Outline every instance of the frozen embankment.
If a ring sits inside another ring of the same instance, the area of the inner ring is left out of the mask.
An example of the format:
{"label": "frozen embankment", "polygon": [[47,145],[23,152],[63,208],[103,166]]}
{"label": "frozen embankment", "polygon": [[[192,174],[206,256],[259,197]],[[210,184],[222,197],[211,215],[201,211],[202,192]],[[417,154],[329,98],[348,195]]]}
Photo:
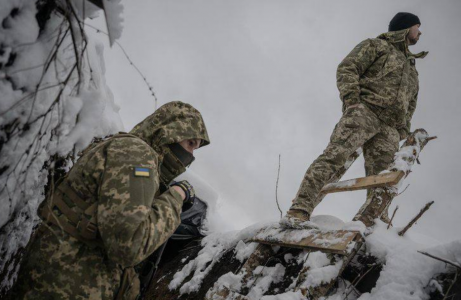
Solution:
{"label": "frozen embankment", "polygon": [[[124,129],[114,99],[105,81],[105,70],[102,44],[86,36],[82,23],[83,17],[94,17],[96,8],[87,1],[73,0],[68,1],[14,0],[1,0],[0,6],[0,106],[0,297],[14,283],[21,256],[21,249],[25,247],[29,239],[33,227],[37,222],[37,207],[43,199],[48,178],[58,167],[55,162],[60,161],[68,168],[71,163],[71,158],[76,158],[77,153],[88,145],[94,137],[102,137]],[[111,10],[111,14],[120,14],[120,7],[118,11]]]}

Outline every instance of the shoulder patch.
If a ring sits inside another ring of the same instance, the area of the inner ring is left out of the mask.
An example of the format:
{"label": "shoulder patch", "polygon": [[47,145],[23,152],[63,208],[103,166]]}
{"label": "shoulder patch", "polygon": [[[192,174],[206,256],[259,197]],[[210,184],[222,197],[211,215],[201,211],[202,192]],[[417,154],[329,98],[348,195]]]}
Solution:
{"label": "shoulder patch", "polygon": [[134,170],[134,176],[137,177],[150,177],[150,169],[148,168],[139,167],[135,167]]}

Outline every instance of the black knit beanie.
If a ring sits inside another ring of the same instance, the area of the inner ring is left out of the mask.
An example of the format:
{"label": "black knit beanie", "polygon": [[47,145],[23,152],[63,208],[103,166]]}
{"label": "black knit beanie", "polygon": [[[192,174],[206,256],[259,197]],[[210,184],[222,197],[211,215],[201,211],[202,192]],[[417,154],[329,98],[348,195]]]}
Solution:
{"label": "black knit beanie", "polygon": [[393,18],[390,22],[389,27],[389,31],[397,31],[409,28],[417,24],[421,24],[420,19],[415,15],[410,13],[404,12],[398,12]]}

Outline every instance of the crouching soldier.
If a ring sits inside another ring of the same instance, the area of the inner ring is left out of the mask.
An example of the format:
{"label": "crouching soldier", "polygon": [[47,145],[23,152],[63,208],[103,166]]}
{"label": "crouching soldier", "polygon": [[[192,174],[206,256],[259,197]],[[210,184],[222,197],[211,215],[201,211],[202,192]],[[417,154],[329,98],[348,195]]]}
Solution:
{"label": "crouching soldier", "polygon": [[180,102],[172,102],[163,106],[136,126],[129,134],[119,134],[89,146],[67,175],[40,206],[39,215],[43,221],[35,238],[31,243],[20,270],[17,283],[13,290],[12,299],[135,299],[139,293],[139,280],[134,267],[151,254],[171,236],[180,223],[181,206],[193,193],[190,185],[180,182],[172,186],[168,184],[192,163],[194,150],[209,143],[209,138],[201,114],[190,105]]}

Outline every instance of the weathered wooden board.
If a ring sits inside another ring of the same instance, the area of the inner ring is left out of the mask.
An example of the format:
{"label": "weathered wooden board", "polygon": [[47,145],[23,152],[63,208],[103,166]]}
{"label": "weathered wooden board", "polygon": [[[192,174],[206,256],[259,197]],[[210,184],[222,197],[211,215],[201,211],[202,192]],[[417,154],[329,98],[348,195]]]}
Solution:
{"label": "weathered wooden board", "polygon": [[356,231],[339,230],[325,231],[316,229],[302,230],[278,230],[273,228],[269,230],[265,229],[258,233],[251,241],[263,244],[275,245],[285,247],[306,249],[310,249],[314,251],[321,251],[326,253],[330,253],[346,255],[347,253],[348,245],[352,242],[357,241],[362,239],[360,232]]}
{"label": "weathered wooden board", "polygon": [[396,172],[392,172],[376,175],[365,177],[342,181],[336,183],[332,183],[325,185],[321,191],[321,194],[326,194],[338,192],[359,190],[371,188],[382,187],[386,187],[396,185],[404,177],[405,173],[402,171],[398,171]]}

